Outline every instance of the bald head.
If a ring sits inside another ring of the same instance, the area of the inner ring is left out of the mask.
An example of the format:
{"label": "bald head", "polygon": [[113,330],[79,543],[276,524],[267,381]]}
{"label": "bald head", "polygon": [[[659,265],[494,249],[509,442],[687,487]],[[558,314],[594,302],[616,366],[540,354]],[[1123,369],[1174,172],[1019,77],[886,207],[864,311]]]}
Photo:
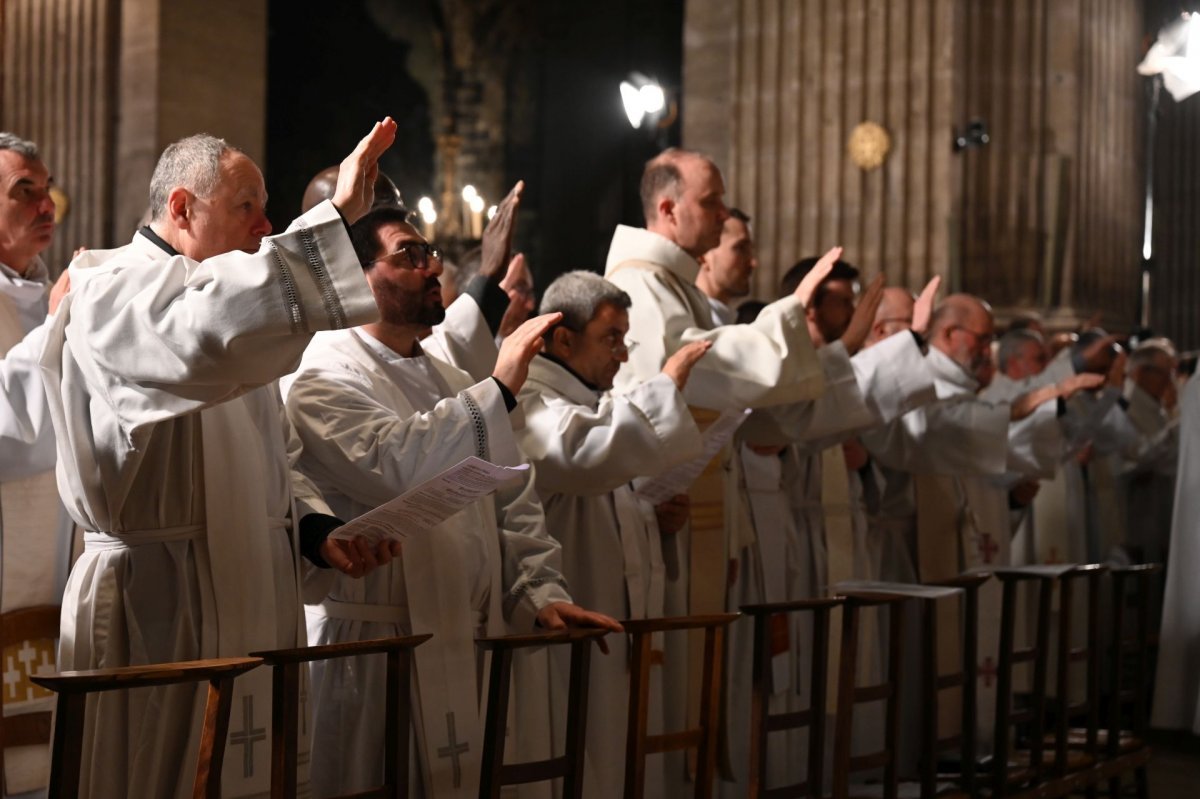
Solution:
{"label": "bald head", "polygon": [[720,171],[708,157],[696,152],[670,147],[646,163],[642,178],[640,192],[647,229],[668,239],[697,259],[720,244],[722,227],[730,215],[723,201],[725,188]]}
{"label": "bald head", "polygon": [[978,298],[967,294],[954,294],[942,301],[934,312],[930,323],[929,334],[930,345],[947,355],[983,384],[985,379],[990,379],[991,370],[991,345],[994,334],[994,324],[990,308],[987,304]]}
{"label": "bald head", "polygon": [[[336,165],[324,169],[311,179],[303,195],[301,212],[306,213],[321,202],[332,198],[336,190],[338,176],[340,172],[340,167]],[[375,182],[372,209],[392,207],[407,211],[399,190],[388,176],[380,171]]]}
{"label": "bald head", "polygon": [[885,287],[865,346],[870,346],[898,332],[911,330],[915,303],[914,295],[906,289],[898,287]]}

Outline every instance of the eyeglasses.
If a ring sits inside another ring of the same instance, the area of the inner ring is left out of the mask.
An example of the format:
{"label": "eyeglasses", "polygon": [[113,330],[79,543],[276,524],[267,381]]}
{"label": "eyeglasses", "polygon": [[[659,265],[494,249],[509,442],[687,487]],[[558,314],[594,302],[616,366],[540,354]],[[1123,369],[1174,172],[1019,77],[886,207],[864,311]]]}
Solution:
{"label": "eyeglasses", "polygon": [[989,345],[994,341],[995,337],[994,333],[986,333],[988,334],[979,333],[963,326],[954,326],[953,330],[960,330],[969,334],[976,340],[978,346],[984,347]]}
{"label": "eyeglasses", "polygon": [[[399,268],[416,270],[429,268],[434,261],[440,266],[443,260],[443,255],[441,251],[432,245],[421,242],[409,242],[402,245],[395,251],[363,264],[364,268],[381,261],[388,261]],[[396,257],[401,255],[405,256],[403,261],[397,261]]]}

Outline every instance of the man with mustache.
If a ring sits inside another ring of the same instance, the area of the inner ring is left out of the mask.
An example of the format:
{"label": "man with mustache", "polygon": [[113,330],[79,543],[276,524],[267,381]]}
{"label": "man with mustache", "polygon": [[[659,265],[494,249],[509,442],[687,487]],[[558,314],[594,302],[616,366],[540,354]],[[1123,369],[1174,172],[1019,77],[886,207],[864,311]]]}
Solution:
{"label": "man with mustache", "polygon": [[[348,519],[375,507],[470,456],[509,466],[522,463],[509,418],[544,335],[562,316],[550,313],[527,321],[501,344],[492,376],[480,381],[425,353],[419,338],[444,317],[439,284],[441,257],[407,221],[402,211],[385,208],[368,213],[352,230],[355,249],[380,309],[380,322],[316,337],[288,390],[287,409],[305,448],[298,465],[322,490],[334,509]],[[420,785],[414,786],[420,796],[465,797],[477,795],[482,736],[473,636],[580,624],[621,630],[615,621],[572,604],[561,575],[559,543],[549,536],[531,472],[404,543],[402,556],[361,581],[330,574],[313,586],[308,620],[314,644],[429,632],[435,636],[417,650],[413,718]],[[316,703],[313,778],[318,795],[359,791],[381,782],[383,717],[384,664],[377,658],[355,658],[323,664],[313,672]],[[537,759],[550,734],[544,669],[539,686],[530,667],[546,668],[545,652],[515,659],[514,678],[517,723],[509,747],[517,760]],[[438,756],[448,745],[460,753],[455,759]]]}

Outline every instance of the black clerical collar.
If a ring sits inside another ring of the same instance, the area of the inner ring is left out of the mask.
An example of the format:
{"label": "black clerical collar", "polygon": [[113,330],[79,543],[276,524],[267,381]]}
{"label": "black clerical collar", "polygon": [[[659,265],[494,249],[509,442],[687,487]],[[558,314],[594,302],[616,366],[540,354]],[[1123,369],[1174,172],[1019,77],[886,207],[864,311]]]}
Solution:
{"label": "black clerical collar", "polygon": [[557,364],[567,371],[578,380],[586,387],[590,390],[598,393],[602,393],[601,389],[583,377],[562,360],[546,352],[541,352],[539,355]]}
{"label": "black clerical collar", "polygon": [[148,224],[139,228],[139,233],[145,237],[165,252],[170,256],[175,256],[182,255],[177,250],[157,234]]}

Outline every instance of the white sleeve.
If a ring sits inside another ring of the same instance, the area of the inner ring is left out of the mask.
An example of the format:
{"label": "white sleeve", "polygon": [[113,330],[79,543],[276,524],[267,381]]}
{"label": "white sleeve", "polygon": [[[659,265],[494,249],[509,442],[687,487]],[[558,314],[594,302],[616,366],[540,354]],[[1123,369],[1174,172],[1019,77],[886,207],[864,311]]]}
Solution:
{"label": "white sleeve", "polygon": [[[298,219],[285,233],[264,239],[257,253],[230,252],[198,263],[179,255],[166,261],[136,262],[82,280],[63,300],[46,354],[70,348],[94,396],[107,401],[126,435],[139,427],[206,408],[274,380],[294,369],[312,333],[372,322],[379,314],[339,214],[327,201]],[[46,363],[51,370],[61,368],[60,364]]]}
{"label": "white sleeve", "polygon": [[628,394],[604,397],[596,410],[554,397],[547,397],[527,383],[520,397],[524,413],[524,426],[516,433],[523,452],[537,468],[539,492],[594,496],[606,494],[637,477],[652,476],[682,461],[700,455],[701,435],[671,377],[661,375],[632,389]]}
{"label": "white sleeve", "polygon": [[0,483],[24,478],[55,468],[56,452],[52,422],[39,362],[48,322],[32,330],[0,359]]}
{"label": "white sleeve", "polygon": [[440,402],[430,411],[403,416],[376,397],[368,375],[313,366],[302,369],[289,388],[286,410],[303,446],[302,469],[355,502],[375,507],[470,456],[491,459],[491,438],[505,437],[511,446],[512,433],[500,388],[490,378]]}
{"label": "white sleeve", "polygon": [[482,381],[491,375],[495,368],[498,352],[495,339],[476,300],[468,294],[460,294],[447,309],[444,321],[433,327],[430,335],[421,341],[422,349],[431,355],[451,364],[464,371],[477,381]]}
{"label": "white sleeve", "polygon": [[965,395],[960,398],[949,398],[911,411],[892,423],[862,433],[860,438],[873,457],[889,468],[916,473],[954,475],[999,475],[1005,473],[1008,457],[1008,441],[1010,406],[1006,403],[990,404]]}
{"label": "white sleeve", "polygon": [[636,344],[617,376],[617,389],[624,391],[657,375],[668,357],[686,343],[699,340],[713,341],[713,346],[694,367],[684,393],[689,404],[719,410],[768,406],[818,397],[823,388],[823,374],[808,333],[802,305],[791,296],[768,305],[753,324],[704,329],[696,327],[686,300],[679,292],[687,289],[669,285],[657,274],[633,266],[612,273],[608,279],[628,293],[632,300],[628,340]]}

